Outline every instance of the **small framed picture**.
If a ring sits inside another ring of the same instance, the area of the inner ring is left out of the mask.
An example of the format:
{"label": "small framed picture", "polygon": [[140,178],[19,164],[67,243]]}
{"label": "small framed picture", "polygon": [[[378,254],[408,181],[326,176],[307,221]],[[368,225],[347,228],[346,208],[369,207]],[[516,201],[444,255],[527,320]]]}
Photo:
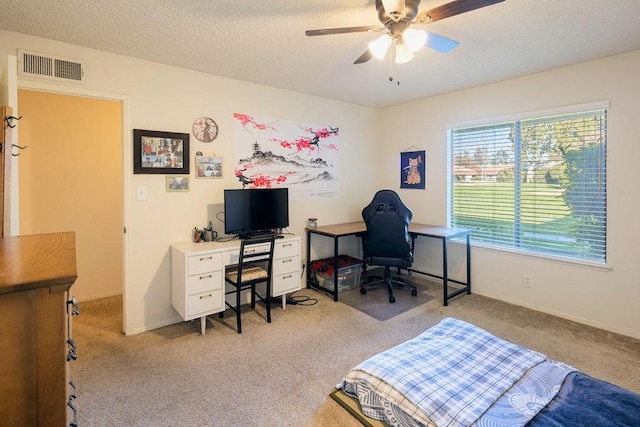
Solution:
{"label": "small framed picture", "polygon": [[195,168],[196,178],[223,178],[223,164],[222,157],[205,155],[195,155],[195,162],[196,166]]}
{"label": "small framed picture", "polygon": [[134,129],[134,174],[189,174],[189,134]]}
{"label": "small framed picture", "polygon": [[426,151],[422,150],[423,151],[403,152],[401,154],[401,169],[400,173],[401,177],[400,184],[400,188],[425,189],[426,183]]}
{"label": "small framed picture", "polygon": [[185,192],[189,191],[189,176],[177,175],[173,176],[169,175],[170,176],[166,176],[166,192]]}

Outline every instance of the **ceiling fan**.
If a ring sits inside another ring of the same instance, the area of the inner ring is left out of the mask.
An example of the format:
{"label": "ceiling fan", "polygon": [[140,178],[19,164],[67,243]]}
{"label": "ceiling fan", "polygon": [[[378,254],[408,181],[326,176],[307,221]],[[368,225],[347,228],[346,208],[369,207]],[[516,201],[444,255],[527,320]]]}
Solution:
{"label": "ceiling fan", "polygon": [[505,0],[456,0],[418,14],[419,0],[375,0],[375,6],[382,26],[364,26],[309,30],[304,33],[308,36],[313,36],[335,34],[365,32],[375,32],[386,31],[383,35],[369,43],[369,48],[353,62],[357,64],[368,62],[373,56],[383,59],[392,44],[396,45],[392,52],[395,62],[399,64],[410,61],[414,57],[414,53],[421,49],[425,45],[438,51],[445,53],[455,49],[459,44],[458,42],[431,32],[409,28],[413,24],[426,24],[498,3]]}

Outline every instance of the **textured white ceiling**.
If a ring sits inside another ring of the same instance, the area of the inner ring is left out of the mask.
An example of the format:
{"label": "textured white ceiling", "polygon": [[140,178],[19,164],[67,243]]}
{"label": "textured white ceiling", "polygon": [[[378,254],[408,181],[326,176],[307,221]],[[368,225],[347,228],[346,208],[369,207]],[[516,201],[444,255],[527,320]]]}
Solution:
{"label": "textured white ceiling", "polygon": [[[353,65],[353,61],[365,51],[368,42],[379,35],[374,33],[361,33],[306,37],[304,30],[367,25],[379,25],[374,0],[73,0],[1,0],[0,5],[0,29],[18,32],[246,81],[368,106],[383,107],[621,53],[640,49],[640,0],[511,0],[416,28],[427,29],[460,42],[460,46],[452,52],[445,54],[426,48],[417,53],[414,60],[399,67],[397,80],[389,83],[390,63],[373,59],[365,64]],[[421,0],[420,12],[444,4],[449,0]]]}

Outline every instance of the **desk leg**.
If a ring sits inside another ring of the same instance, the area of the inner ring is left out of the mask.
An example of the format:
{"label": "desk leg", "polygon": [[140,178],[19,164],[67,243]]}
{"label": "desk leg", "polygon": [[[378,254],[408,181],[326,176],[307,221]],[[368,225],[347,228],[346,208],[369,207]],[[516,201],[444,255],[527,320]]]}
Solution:
{"label": "desk leg", "polygon": [[442,251],[443,255],[443,305],[448,307],[448,271],[447,248],[447,239],[443,237],[443,247]]}
{"label": "desk leg", "polygon": [[365,239],[366,233],[361,233],[363,234],[360,234],[361,245],[363,257],[362,274],[366,274],[367,268],[366,259],[365,246],[366,242]]}
{"label": "desk leg", "polygon": [[306,279],[307,277],[306,283],[307,281],[306,286],[308,289],[311,288],[310,279],[310,266],[311,260],[310,262],[311,242],[311,233],[307,229],[306,234],[307,239],[306,246]]}
{"label": "desk leg", "polygon": [[[416,235],[417,234],[409,233],[411,240],[411,252],[414,259],[415,261],[415,242],[418,236]],[[411,274],[412,270],[408,268],[407,271],[408,274]]]}
{"label": "desk leg", "polygon": [[334,301],[337,302],[338,300],[338,284],[339,270],[338,272],[339,267],[338,256],[339,252],[338,243],[339,239],[336,235],[336,237],[334,237]]}
{"label": "desk leg", "polygon": [[466,239],[467,271],[467,294],[471,294],[471,266],[470,257],[471,253],[470,246],[470,234],[467,234]]}

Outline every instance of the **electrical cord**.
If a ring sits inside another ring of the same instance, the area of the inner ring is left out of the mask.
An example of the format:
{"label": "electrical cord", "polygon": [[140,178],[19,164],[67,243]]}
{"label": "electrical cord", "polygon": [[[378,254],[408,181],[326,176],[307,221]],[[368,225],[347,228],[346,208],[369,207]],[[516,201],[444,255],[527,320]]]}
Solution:
{"label": "electrical cord", "polygon": [[[287,296],[286,303],[290,305],[298,305],[309,306],[314,305],[318,303],[318,299],[314,298],[304,295],[296,295],[294,294],[300,291],[296,291],[291,294]],[[304,273],[306,268],[306,264],[302,264],[301,279],[304,277]]]}
{"label": "electrical cord", "polygon": [[[296,291],[286,296],[286,305],[302,305],[307,306],[314,305],[318,303],[317,299],[302,295],[295,296],[294,294],[300,291]],[[271,297],[271,304],[281,304],[282,300],[281,297]],[[307,266],[303,263],[301,267],[301,280],[304,276],[304,273]]]}
{"label": "electrical cord", "polygon": [[[293,294],[286,296],[286,305],[302,305],[307,306],[314,305],[318,303],[317,299],[302,295],[295,296]],[[282,297],[272,297],[270,301],[271,304],[280,305],[282,302]]]}
{"label": "electrical cord", "polygon": [[314,305],[318,303],[318,299],[303,295],[296,296],[292,294],[288,296],[287,297],[287,304],[294,305],[298,305],[309,306]]}

